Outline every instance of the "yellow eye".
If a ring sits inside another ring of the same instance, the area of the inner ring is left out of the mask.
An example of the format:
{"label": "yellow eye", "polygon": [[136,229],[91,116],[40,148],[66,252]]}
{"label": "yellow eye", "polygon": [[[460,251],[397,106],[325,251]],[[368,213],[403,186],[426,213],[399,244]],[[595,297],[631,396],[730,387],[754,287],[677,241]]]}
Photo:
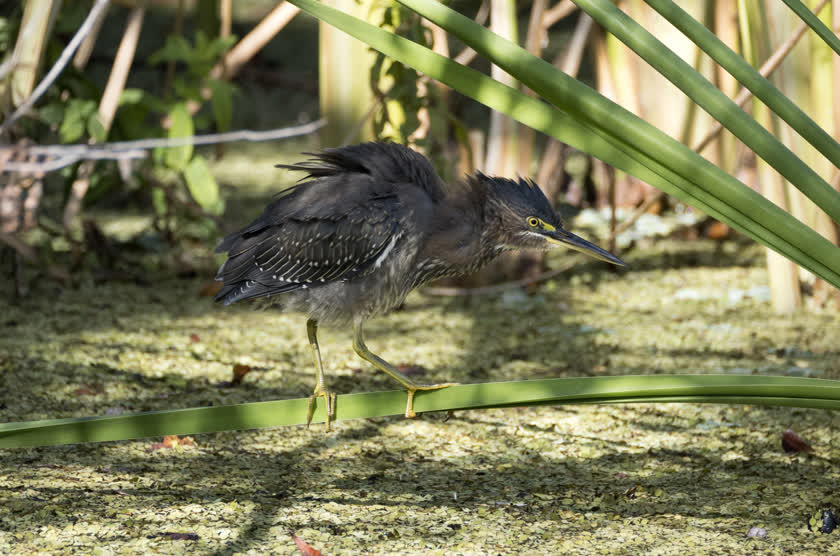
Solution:
{"label": "yellow eye", "polygon": [[531,227],[538,227],[540,223],[539,219],[535,217],[529,217],[527,220],[528,225]]}

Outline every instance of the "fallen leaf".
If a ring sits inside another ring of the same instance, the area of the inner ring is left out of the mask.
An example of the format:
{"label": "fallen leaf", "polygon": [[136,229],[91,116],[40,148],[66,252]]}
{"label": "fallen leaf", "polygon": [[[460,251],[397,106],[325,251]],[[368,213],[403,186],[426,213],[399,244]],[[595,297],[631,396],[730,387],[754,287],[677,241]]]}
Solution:
{"label": "fallen leaf", "polygon": [[252,370],[251,366],[243,364],[234,364],[232,369],[233,375],[231,383],[233,386],[241,384],[244,377],[247,374]]}
{"label": "fallen leaf", "polygon": [[200,290],[199,296],[203,297],[213,297],[219,292],[223,285],[222,281],[215,281],[206,283]]}
{"label": "fallen leaf", "polygon": [[73,394],[77,396],[89,396],[96,395],[100,392],[93,388],[85,387],[80,387],[73,390]]}
{"label": "fallen leaf", "polygon": [[321,552],[315,549],[293,533],[290,534],[297,547],[303,556],[323,556]]}
{"label": "fallen leaf", "polygon": [[811,446],[795,433],[789,429],[784,432],[782,438],[782,447],[785,452],[789,453],[810,452],[814,452],[814,450]]}

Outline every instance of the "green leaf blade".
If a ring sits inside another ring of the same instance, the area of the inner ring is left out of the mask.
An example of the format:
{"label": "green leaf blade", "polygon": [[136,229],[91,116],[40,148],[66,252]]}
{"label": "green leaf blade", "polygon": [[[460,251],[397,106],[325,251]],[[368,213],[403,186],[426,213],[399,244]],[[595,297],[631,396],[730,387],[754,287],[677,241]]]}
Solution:
{"label": "green leaf blade", "polygon": [[[419,412],[545,405],[611,403],[718,403],[769,405],[811,408],[840,409],[840,381],[796,377],[717,375],[651,375],[566,378],[459,385],[440,390],[417,392],[414,408]],[[0,424],[0,449],[125,440],[168,435],[189,435],[226,431],[300,425],[306,424],[308,398],[158,411],[128,415],[61,419]],[[337,396],[335,421],[403,414],[407,393],[397,390]],[[318,399],[313,417],[313,423],[323,422],[325,415],[323,400]]]}

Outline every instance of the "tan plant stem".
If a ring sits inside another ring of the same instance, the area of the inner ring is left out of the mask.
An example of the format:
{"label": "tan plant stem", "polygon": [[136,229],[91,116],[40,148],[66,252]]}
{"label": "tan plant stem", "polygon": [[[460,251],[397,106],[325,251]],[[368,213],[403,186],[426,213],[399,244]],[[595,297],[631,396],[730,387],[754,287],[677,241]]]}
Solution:
{"label": "tan plant stem", "polygon": [[[98,112],[101,123],[107,132],[110,128],[133,61],[145,13],[145,7],[136,7],[130,12],[123,37],[120,43],[111,72],[100,102]],[[81,206],[82,201],[88,189],[94,165],[94,161],[86,161],[80,165],[77,177],[71,188],[70,195],[64,209],[63,218],[63,224],[66,230],[70,232],[77,219]]]}

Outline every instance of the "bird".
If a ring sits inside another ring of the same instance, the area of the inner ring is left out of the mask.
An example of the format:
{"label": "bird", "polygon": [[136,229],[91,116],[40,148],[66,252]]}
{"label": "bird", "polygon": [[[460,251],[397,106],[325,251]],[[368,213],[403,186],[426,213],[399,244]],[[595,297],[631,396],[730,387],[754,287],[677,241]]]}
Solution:
{"label": "bird", "polygon": [[363,332],[364,321],[399,307],[409,292],[428,281],[472,273],[507,250],[569,247],[618,266],[626,264],[618,257],[565,229],[556,211],[533,180],[493,177],[477,172],[449,185],[443,182],[425,156],[403,145],[390,142],[371,142],[307,153],[308,160],[276,167],[304,173],[304,177],[273,200],[256,220],[221,240],[215,250],[228,255],[215,276],[222,284],[215,299],[225,305],[249,299],[307,314],[307,333],[315,365],[316,385],[307,405],[307,425],[311,420],[317,398],[324,398],[327,432],[335,413],[336,394],[327,388],[317,335],[319,325],[353,326],[353,347],[358,356],[397,380],[407,392],[405,417],[415,417],[413,406],[415,392],[447,388],[454,383],[419,384],[367,348]]}

